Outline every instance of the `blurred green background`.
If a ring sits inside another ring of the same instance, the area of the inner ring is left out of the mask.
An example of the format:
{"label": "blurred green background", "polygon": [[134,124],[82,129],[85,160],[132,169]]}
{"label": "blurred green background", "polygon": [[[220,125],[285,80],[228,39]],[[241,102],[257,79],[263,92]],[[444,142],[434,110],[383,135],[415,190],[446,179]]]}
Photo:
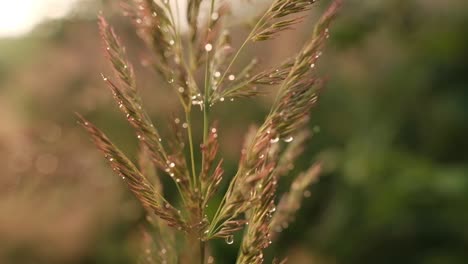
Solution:
{"label": "blurred green background", "polygon": [[[327,169],[320,181],[311,188],[312,196],[306,200],[295,221],[267,252],[280,256],[290,255],[290,263],[410,263],[439,264],[468,262],[468,110],[468,2],[464,0],[348,0],[332,29],[329,43],[319,64],[318,71],[329,80],[318,105],[313,111],[310,127],[314,134],[293,173],[298,173],[318,158],[325,160]],[[118,178],[114,176],[85,134],[76,124],[75,111],[83,113],[99,126],[132,157],[137,145],[134,135],[112,101],[112,97],[102,82],[99,73],[110,72],[103,55],[95,19],[96,10],[104,10],[122,36],[136,65],[140,88],[149,112],[158,124],[172,119],[167,113],[180,114],[176,99],[154,74],[139,63],[147,54],[128,21],[120,16],[114,2],[78,1],[68,16],[43,22],[27,35],[0,38],[0,263],[132,263],[139,235],[138,231],[142,213],[137,203]],[[274,95],[269,95],[259,99],[231,102],[215,107],[216,117],[220,122],[221,149],[226,159],[226,175],[232,175],[239,155],[241,140],[249,125],[262,120]],[[328,2],[323,0],[299,28],[263,46],[252,46],[243,58],[258,56],[266,66],[276,63],[294,53],[309,35],[312,25]],[[231,263],[236,254],[235,245],[226,245],[223,240],[213,245],[212,254],[219,263]],[[234,41],[239,43],[246,30],[234,31]]]}

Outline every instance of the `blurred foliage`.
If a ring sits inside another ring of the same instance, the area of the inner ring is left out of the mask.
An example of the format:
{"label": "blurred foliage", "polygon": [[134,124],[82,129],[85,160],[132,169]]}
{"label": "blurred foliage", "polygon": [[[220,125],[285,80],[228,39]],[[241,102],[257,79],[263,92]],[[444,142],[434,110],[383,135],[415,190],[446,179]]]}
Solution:
{"label": "blurred foliage", "polygon": [[[318,70],[330,80],[313,115],[311,129],[315,132],[305,154],[296,166],[300,170],[319,157],[326,162],[327,171],[319,183],[314,186],[295,223],[282,233],[278,242],[270,251],[280,255],[290,255],[290,263],[465,263],[468,258],[468,142],[468,75],[468,4],[463,0],[405,0],[369,1],[349,0],[331,33],[330,43]],[[2,169],[0,188],[0,263],[130,263],[139,236],[138,223],[141,213],[132,197],[105,165],[84,134],[74,123],[73,111],[85,112],[129,153],[134,153],[136,140],[113,104],[111,97],[99,79],[99,72],[106,70],[94,21],[66,20],[53,31],[43,29],[49,25],[43,25],[31,35],[20,39],[0,40],[0,165]],[[239,154],[239,143],[249,122],[260,121],[271,98],[267,97],[258,102],[236,102],[217,107],[222,148],[226,155],[227,172],[233,171]],[[168,121],[165,113],[178,113],[170,93],[162,87],[154,87],[155,79],[150,71],[141,67],[137,71],[146,103],[155,120]],[[262,50],[254,49],[246,57],[256,54],[268,64],[274,61],[272,54],[281,59],[299,45],[288,40],[292,37],[299,39],[308,37],[308,21],[296,34],[290,32]],[[127,22],[116,17],[117,28],[137,61],[145,55]],[[229,258],[235,256],[234,248],[221,241],[211,248],[218,263],[231,263]]]}

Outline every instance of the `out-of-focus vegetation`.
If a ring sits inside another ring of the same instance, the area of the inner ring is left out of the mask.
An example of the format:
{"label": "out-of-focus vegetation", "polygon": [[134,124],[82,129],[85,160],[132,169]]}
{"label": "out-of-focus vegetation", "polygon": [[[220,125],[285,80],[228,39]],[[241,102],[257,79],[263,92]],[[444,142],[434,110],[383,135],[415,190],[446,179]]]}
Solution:
{"label": "out-of-focus vegetation", "polygon": [[[367,1],[349,0],[331,32],[330,42],[318,69],[330,78],[312,118],[314,134],[297,168],[304,168],[319,156],[326,162],[327,171],[313,188],[294,224],[282,233],[279,242],[270,249],[280,255],[291,255],[289,263],[465,263],[468,258],[468,162],[468,66],[468,3],[463,0],[403,0]],[[0,39],[0,219],[0,263],[132,263],[132,255],[138,245],[141,210],[121,182],[113,175],[81,129],[77,127],[73,112],[78,111],[92,117],[127,153],[134,153],[135,137],[117,110],[98,73],[108,70],[103,57],[95,21],[75,19],[44,24],[30,35],[17,39]],[[222,149],[227,155],[227,172],[234,169],[239,153],[241,136],[246,129],[245,121],[258,122],[273,97],[267,96],[259,102],[230,102],[216,107]],[[169,94],[150,70],[140,66],[137,70],[146,105],[155,120],[168,121],[167,113],[179,111]],[[287,33],[262,50],[251,49],[244,58],[256,55],[266,64],[282,60],[300,45],[289,40],[306,38],[314,16],[295,33]],[[116,15],[115,22],[135,61],[145,57],[145,53],[127,21]],[[211,249],[218,263],[230,263],[236,251],[221,241]]]}

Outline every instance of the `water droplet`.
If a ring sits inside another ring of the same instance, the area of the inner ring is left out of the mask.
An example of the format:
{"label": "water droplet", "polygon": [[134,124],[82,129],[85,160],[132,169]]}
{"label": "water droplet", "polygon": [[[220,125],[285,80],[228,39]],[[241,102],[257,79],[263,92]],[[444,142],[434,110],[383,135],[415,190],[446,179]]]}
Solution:
{"label": "water droplet", "polygon": [[231,81],[235,80],[235,75],[232,74],[228,76],[228,79]]}
{"label": "water droplet", "polygon": [[175,163],[173,162],[172,161],[169,165],[170,168],[174,168],[175,167]]}
{"label": "water droplet", "polygon": [[217,79],[218,78],[221,76],[221,72],[217,71],[214,73],[214,75]]}
{"label": "water droplet", "polygon": [[315,66],[315,64],[313,62],[310,66],[310,68],[314,68]]}
{"label": "water droplet", "polygon": [[283,141],[287,143],[289,143],[293,141],[295,139],[291,136],[288,137],[283,140]]}
{"label": "water droplet", "polygon": [[186,90],[182,87],[179,87],[178,90],[179,93],[182,93]]}
{"label": "water droplet", "polygon": [[211,131],[212,133],[216,133],[217,131],[217,129],[216,128],[212,128]]}
{"label": "water droplet", "polygon": [[215,12],[213,12],[211,16],[211,18],[214,22],[215,21],[219,18],[219,13]]}
{"label": "water droplet", "polygon": [[205,45],[205,50],[208,52],[210,52],[213,48],[212,44],[208,43]]}
{"label": "water droplet", "polygon": [[171,46],[175,44],[175,41],[174,40],[170,40],[169,43]]}
{"label": "water droplet", "polygon": [[220,100],[222,102],[226,99],[223,97],[221,97]]}
{"label": "water droplet", "polygon": [[225,238],[226,243],[230,245],[234,243],[234,239],[233,235],[230,235]]}
{"label": "water droplet", "polygon": [[188,128],[188,123],[185,123],[185,121],[182,125],[183,128]]}
{"label": "water droplet", "polygon": [[276,137],[271,139],[270,142],[271,143],[275,143],[279,142],[279,137],[278,136]]}

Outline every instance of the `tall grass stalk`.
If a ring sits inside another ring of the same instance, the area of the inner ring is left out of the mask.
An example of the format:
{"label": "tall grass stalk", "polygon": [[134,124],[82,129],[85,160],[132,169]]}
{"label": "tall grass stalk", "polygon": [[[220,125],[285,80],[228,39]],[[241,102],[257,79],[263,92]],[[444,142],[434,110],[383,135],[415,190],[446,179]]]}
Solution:
{"label": "tall grass stalk", "polygon": [[[125,0],[122,5],[125,15],[131,19],[137,32],[154,56],[153,68],[175,92],[185,113],[183,125],[179,118],[171,126],[173,137],[162,140],[159,131],[143,108],[132,65],[127,58],[126,50],[112,28],[101,14],[99,24],[106,55],[114,71],[114,77],[103,76],[119,107],[135,131],[140,144],[138,165],[133,164],[104,133],[79,114],[79,120],[109,162],[111,167],[127,184],[146,210],[147,221],[143,240],[146,246],[139,263],[215,263],[212,256],[206,257],[211,240],[220,238],[232,245],[235,232],[244,230],[236,264],[262,263],[264,259],[263,251],[288,224],[300,206],[303,195],[307,188],[320,175],[321,165],[318,161],[293,181],[290,190],[277,199],[277,185],[280,177],[289,173],[291,165],[302,152],[302,145],[309,135],[306,128],[310,110],[316,103],[319,91],[324,82],[313,72],[329,33],[329,25],[341,5],[341,0],[334,0],[315,25],[310,38],[296,55],[272,69],[259,70],[255,59],[235,72],[233,67],[239,56],[250,43],[270,40],[283,31],[293,28],[314,4],[316,0],[273,0],[270,7],[261,15],[241,45],[234,53],[225,27],[229,12],[229,2],[209,0],[208,20],[200,16],[203,5],[201,0],[189,0],[186,17],[181,17],[170,1],[136,0]],[[222,101],[256,96],[262,93],[265,86],[278,86],[278,93],[269,113],[261,125],[251,129],[247,134],[236,174],[224,177],[223,160],[218,152],[218,130],[215,122],[210,117],[212,106]],[[170,177],[178,190],[181,205],[178,209],[165,198],[161,177]],[[199,150],[196,146],[192,117],[199,108],[203,113],[202,141]],[[206,208],[216,194],[223,197],[213,217],[206,214]],[[183,35],[180,28],[182,19],[189,23],[189,32]],[[225,181],[228,187],[220,194],[220,184]],[[186,239],[185,245],[176,245],[181,237]],[[202,83],[197,82],[201,73],[204,77]],[[195,159],[201,155],[200,163]]]}

